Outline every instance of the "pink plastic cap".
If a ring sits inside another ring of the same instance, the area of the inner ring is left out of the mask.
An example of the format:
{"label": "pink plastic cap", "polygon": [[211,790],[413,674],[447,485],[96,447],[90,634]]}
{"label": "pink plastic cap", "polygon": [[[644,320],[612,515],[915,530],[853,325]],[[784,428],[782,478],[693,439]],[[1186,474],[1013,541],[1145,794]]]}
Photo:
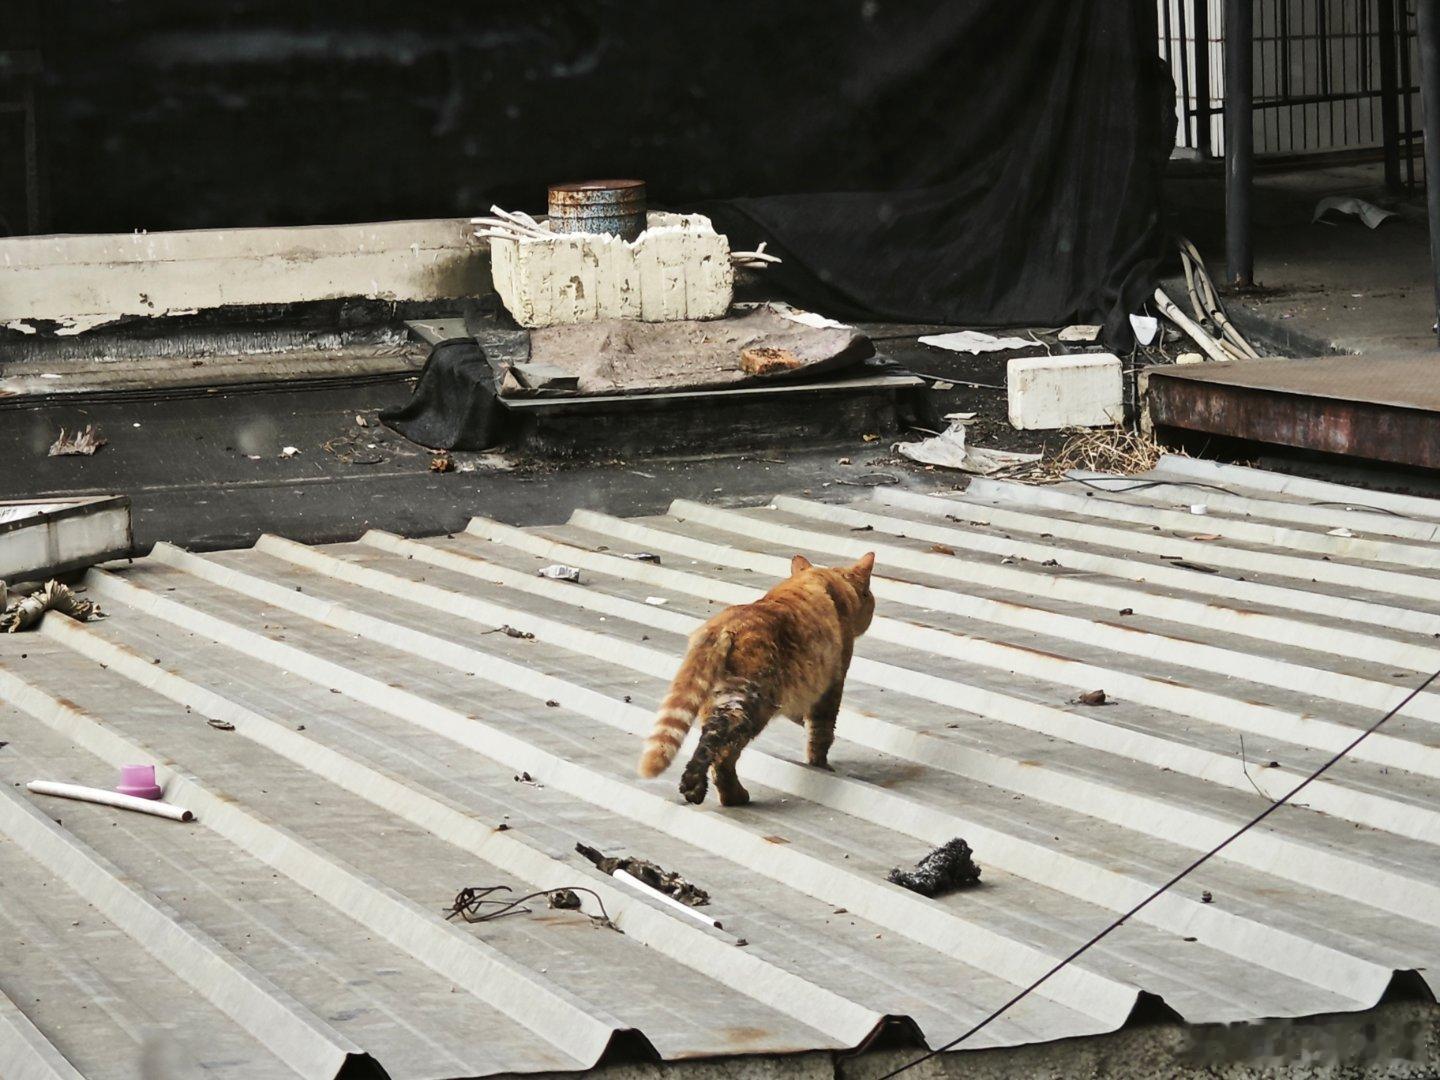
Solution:
{"label": "pink plastic cap", "polygon": [[120,783],[115,790],[120,793],[146,799],[161,799],[162,789],[156,782],[155,767],[151,765],[122,765]]}

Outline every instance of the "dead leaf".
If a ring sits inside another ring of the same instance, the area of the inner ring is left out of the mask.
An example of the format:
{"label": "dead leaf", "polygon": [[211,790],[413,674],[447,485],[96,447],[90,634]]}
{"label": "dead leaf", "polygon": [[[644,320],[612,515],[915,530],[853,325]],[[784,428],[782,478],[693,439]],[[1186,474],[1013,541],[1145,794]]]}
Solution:
{"label": "dead leaf", "polygon": [[1099,689],[1086,692],[1080,694],[1077,699],[1078,703],[1086,705],[1095,706],[1106,704],[1107,698],[1105,692]]}
{"label": "dead leaf", "polygon": [[930,552],[950,556],[952,556],[956,554],[954,549],[948,546],[937,543],[930,546]]}
{"label": "dead leaf", "polygon": [[99,435],[98,430],[92,423],[76,431],[73,435],[67,436],[66,430],[62,427],[57,438],[49,448],[48,456],[68,456],[77,455],[90,456],[107,443],[107,440]]}

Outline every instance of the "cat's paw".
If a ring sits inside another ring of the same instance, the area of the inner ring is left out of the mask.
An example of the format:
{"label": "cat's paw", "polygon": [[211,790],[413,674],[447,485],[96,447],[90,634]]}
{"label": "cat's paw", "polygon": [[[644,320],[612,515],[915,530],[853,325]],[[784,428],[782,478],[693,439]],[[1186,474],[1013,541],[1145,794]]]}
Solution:
{"label": "cat's paw", "polygon": [[679,791],[688,803],[699,805],[704,802],[709,784],[703,774],[697,778],[690,776],[683,776],[679,786]]}

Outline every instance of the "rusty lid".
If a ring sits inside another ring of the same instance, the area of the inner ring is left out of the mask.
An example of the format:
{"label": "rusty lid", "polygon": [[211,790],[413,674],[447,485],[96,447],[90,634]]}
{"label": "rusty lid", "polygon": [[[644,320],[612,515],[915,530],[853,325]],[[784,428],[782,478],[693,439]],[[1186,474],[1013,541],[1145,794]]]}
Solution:
{"label": "rusty lid", "polygon": [[645,182],[641,180],[627,179],[629,180],[595,180],[575,182],[553,185],[548,188],[550,193],[563,193],[589,191],[631,191],[645,188]]}
{"label": "rusty lid", "polygon": [[548,200],[553,214],[556,210],[572,207],[621,207],[643,209],[646,199],[646,186],[643,180],[595,180],[553,185],[548,190]]}

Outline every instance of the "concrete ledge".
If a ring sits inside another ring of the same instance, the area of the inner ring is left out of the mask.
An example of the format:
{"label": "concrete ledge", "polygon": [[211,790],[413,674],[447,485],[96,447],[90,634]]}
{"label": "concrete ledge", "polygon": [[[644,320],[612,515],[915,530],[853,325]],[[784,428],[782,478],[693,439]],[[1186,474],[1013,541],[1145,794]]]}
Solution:
{"label": "concrete ledge", "polygon": [[110,559],[128,557],[133,549],[130,500],[125,496],[60,497],[46,501],[0,502],[0,583],[41,579]]}
{"label": "concrete ledge", "polygon": [[302,303],[323,300],[358,298],[399,302],[475,297],[491,293],[488,245],[475,237],[468,219],[435,219],[348,225],[152,233],[17,237],[0,240],[0,326],[21,333],[76,334],[123,318],[185,314],[213,308]]}

